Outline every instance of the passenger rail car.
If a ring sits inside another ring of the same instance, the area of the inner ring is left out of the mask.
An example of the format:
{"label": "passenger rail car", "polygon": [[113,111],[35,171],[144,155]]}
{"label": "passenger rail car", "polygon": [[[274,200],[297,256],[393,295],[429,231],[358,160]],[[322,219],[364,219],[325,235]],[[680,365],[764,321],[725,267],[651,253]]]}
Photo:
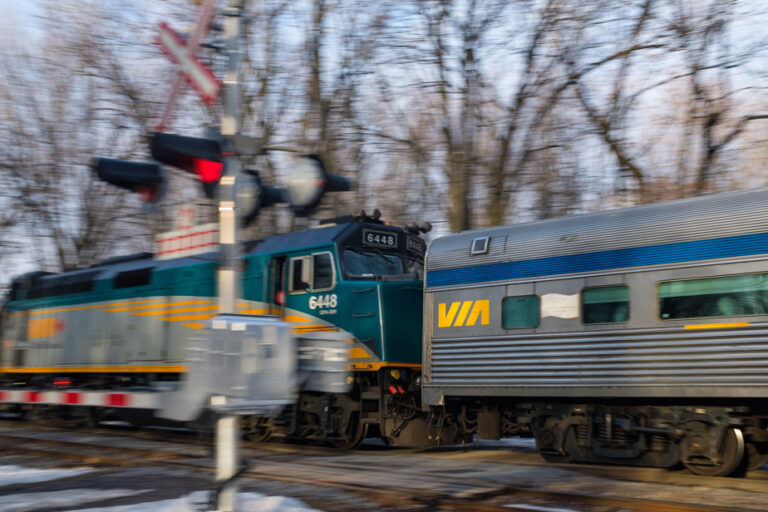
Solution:
{"label": "passenger rail car", "polygon": [[[293,324],[296,333],[341,329],[351,334],[349,349],[354,383],[352,394],[336,395],[302,392],[297,403],[279,418],[268,420],[250,418],[247,424],[251,436],[261,439],[277,436],[331,441],[341,446],[354,446],[368,434],[386,437],[392,444],[412,444],[424,438],[425,423],[411,421],[421,410],[416,383],[420,371],[423,257],[426,244],[415,234],[368,217],[349,217],[332,220],[315,229],[270,237],[248,243],[244,258],[243,299],[237,302],[239,314],[276,315]],[[159,261],[147,254],[111,259],[89,268],[57,274],[34,273],[15,279],[3,308],[2,351],[0,355],[0,389],[31,390],[25,403],[14,406],[31,409],[47,390],[129,390],[152,391],[180,379],[184,372],[184,341],[191,332],[204,327],[203,321],[217,315],[216,272],[218,254],[213,254]],[[0,392],[0,402],[9,403],[16,394]],[[80,400],[74,393],[63,393],[64,399]]]}
{"label": "passenger rail car", "polygon": [[726,194],[467,232],[436,239],[428,250],[425,277],[423,404],[438,417],[459,417],[463,430],[488,438],[518,434],[535,436],[537,449],[547,459],[669,467],[681,462],[696,474],[726,475],[761,466],[768,458],[768,190]]}

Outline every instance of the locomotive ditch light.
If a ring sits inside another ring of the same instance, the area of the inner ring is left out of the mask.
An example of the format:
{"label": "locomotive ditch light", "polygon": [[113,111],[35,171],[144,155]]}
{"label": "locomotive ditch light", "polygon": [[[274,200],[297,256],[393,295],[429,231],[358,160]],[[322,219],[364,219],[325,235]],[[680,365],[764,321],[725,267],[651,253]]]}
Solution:
{"label": "locomotive ditch light", "polygon": [[108,158],[97,158],[92,163],[92,168],[100,179],[116,186],[135,192],[140,193],[144,209],[148,214],[156,210],[166,191],[167,182],[162,167],[155,163],[126,161]]}
{"label": "locomotive ditch light", "polygon": [[241,226],[245,227],[251,224],[256,218],[261,208],[279,203],[284,202],[284,190],[278,188],[263,185],[257,172],[249,170],[238,173],[235,181],[236,199],[240,217]]}
{"label": "locomotive ditch light", "polygon": [[286,200],[291,206],[296,216],[307,216],[319,203],[324,193],[338,191],[351,191],[351,184],[347,178],[327,172],[321,158],[315,154],[296,156],[287,181],[285,192]]}
{"label": "locomotive ditch light", "polygon": [[421,233],[426,233],[431,231],[432,227],[431,223],[427,222],[423,222],[425,223],[419,226],[416,222],[412,225],[408,224],[402,227],[407,231],[412,234],[417,235]]}
{"label": "locomotive ditch light", "polygon": [[223,167],[220,141],[214,139],[191,137],[159,132],[154,132],[150,144],[152,157],[160,162],[191,173],[195,174],[202,185],[205,195],[210,198],[214,198],[217,185],[221,177]]}

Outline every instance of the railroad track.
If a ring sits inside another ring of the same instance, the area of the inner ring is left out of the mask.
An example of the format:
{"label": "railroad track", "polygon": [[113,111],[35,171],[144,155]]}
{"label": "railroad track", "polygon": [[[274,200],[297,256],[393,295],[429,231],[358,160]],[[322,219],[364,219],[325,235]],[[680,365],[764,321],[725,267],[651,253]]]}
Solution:
{"label": "railroad track", "polygon": [[[511,485],[497,474],[478,474],[472,470],[477,460],[441,469],[441,460],[436,464],[431,457],[409,458],[406,465],[396,453],[352,452],[340,456],[338,451],[318,449],[300,450],[285,446],[272,449],[243,449],[244,455],[252,461],[242,477],[327,488],[358,496],[398,510],[462,510],[482,512],[531,511],[530,505],[564,508],[575,511],[736,512],[763,510],[764,506],[738,507],[611,495],[607,493],[560,491],[538,487],[534,483]],[[4,450],[106,467],[117,466],[163,465],[208,472],[213,471],[210,447],[201,443],[160,442],[145,435],[129,437],[98,431],[78,432],[50,430],[28,430],[14,432],[0,429],[0,444]]]}

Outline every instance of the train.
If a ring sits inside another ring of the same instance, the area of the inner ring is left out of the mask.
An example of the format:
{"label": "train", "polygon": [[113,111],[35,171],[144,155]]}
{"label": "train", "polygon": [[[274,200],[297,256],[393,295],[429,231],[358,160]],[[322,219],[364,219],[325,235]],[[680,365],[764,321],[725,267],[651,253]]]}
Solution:
{"label": "train", "polygon": [[[418,381],[421,365],[421,329],[423,261],[426,245],[415,225],[408,230],[393,226],[363,212],[359,215],[329,219],[309,230],[272,236],[244,243],[241,301],[237,303],[237,314],[276,316],[291,324],[296,334],[341,329],[348,334],[352,392],[333,394],[301,391],[295,404],[275,418],[246,417],[242,424],[251,439],[287,438],[321,441],[351,449],[372,434],[396,446],[421,445],[427,435],[425,423],[411,420],[421,415]],[[62,273],[33,272],[14,279],[2,308],[2,353],[0,357],[0,404],[48,415],[79,413],[77,421],[97,421],[106,416],[138,422],[136,409],[160,408],[153,393],[180,382],[184,374],[185,340],[217,314],[216,275],[218,252],[200,255],[160,260],[146,253],[108,259],[90,267]]]}
{"label": "train", "polygon": [[[248,418],[247,435],[259,440],[278,438],[318,440],[346,448],[355,447],[367,437],[379,437],[394,446],[428,446],[516,436],[533,437],[538,452],[548,461],[669,467],[683,465],[696,475],[739,476],[768,462],[768,189],[730,193],[469,231],[438,237],[427,246],[416,227],[394,227],[366,215],[333,219],[316,228],[252,241],[245,246],[241,313],[276,315],[293,324],[296,332],[339,329],[349,332],[352,392],[334,395],[305,392],[277,418]],[[3,305],[0,404],[23,410],[89,403],[70,389],[104,392],[98,411],[122,411],[127,390],[146,394],[165,382],[183,379],[183,339],[215,313],[215,254],[211,254],[160,262],[146,255],[112,259],[90,268],[58,274],[33,273],[15,279]],[[44,398],[58,388],[56,399]]]}
{"label": "train", "polygon": [[538,452],[547,460],[668,467],[682,464],[695,474],[716,476],[737,475],[763,465],[768,458],[768,189],[715,195],[466,232],[439,238],[431,244],[425,262],[423,407],[441,411],[441,417],[462,418],[461,430],[491,439],[512,435],[533,435]]}

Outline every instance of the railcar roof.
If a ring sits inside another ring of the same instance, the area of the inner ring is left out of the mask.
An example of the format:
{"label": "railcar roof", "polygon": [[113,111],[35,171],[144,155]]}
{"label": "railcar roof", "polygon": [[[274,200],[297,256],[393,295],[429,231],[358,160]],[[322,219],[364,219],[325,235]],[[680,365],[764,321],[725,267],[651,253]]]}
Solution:
{"label": "railcar roof", "polygon": [[[668,244],[709,240],[721,240],[724,245],[733,237],[744,237],[760,233],[768,233],[768,189],[719,194],[614,210],[463,232],[436,239],[428,250],[427,271],[494,264],[507,261],[531,261],[569,255],[586,254],[640,247],[663,247]],[[489,236],[489,249],[486,254],[471,255],[470,249],[473,239]]]}

